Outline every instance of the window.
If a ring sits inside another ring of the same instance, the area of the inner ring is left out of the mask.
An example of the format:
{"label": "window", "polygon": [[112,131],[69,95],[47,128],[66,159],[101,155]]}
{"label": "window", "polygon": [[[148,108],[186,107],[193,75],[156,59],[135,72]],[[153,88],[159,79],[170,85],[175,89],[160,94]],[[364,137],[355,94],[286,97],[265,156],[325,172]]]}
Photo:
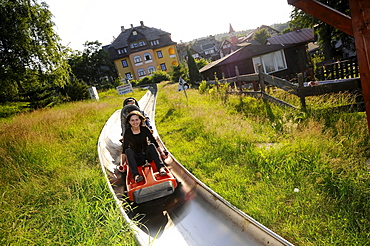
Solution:
{"label": "window", "polygon": [[208,55],[209,54],[213,54],[214,52],[214,50],[212,49],[208,49],[210,50],[205,50],[205,54]]}
{"label": "window", "polygon": [[169,48],[169,54],[171,55],[175,55],[175,50],[173,48]]}
{"label": "window", "polygon": [[159,40],[152,40],[151,42],[150,40],[150,44],[153,46],[154,46],[159,44]]}
{"label": "window", "polygon": [[287,68],[286,63],[286,62],[283,50],[280,50],[275,52],[256,57],[253,58],[253,63],[255,68],[255,72],[258,72],[258,65],[261,64],[263,69],[264,74],[265,73],[271,73],[273,72],[282,70]]}
{"label": "window", "polygon": [[122,60],[121,62],[123,67],[128,67],[128,65],[127,60]]}
{"label": "window", "polygon": [[127,48],[121,48],[123,49],[119,49],[117,50],[118,54],[123,54],[127,53]]}
{"label": "window", "polygon": [[126,73],[125,75],[126,79],[133,79],[132,75],[130,74],[132,73]]}
{"label": "window", "polygon": [[145,53],[144,55],[144,59],[145,61],[149,61],[152,60],[151,54],[149,53]]}
{"label": "window", "polygon": [[162,51],[157,51],[157,54],[158,58],[163,58],[163,56]]}
{"label": "window", "polygon": [[131,43],[130,47],[133,48],[137,48],[138,46],[138,44],[136,43]]}
{"label": "window", "polygon": [[166,67],[165,63],[161,63],[163,64],[160,64],[161,68],[162,71],[166,71],[167,70]]}
{"label": "window", "polygon": [[155,72],[155,68],[153,66],[149,66],[151,67],[148,67],[148,73],[151,74]]}
{"label": "window", "polygon": [[138,46],[139,44],[139,47],[145,46],[146,45],[145,41],[139,41]]}
{"label": "window", "polygon": [[138,72],[139,77],[145,76],[146,74],[144,69],[139,69]]}
{"label": "window", "polygon": [[134,55],[134,60],[135,64],[143,62],[142,61],[142,60],[141,56],[137,55],[135,57]]}

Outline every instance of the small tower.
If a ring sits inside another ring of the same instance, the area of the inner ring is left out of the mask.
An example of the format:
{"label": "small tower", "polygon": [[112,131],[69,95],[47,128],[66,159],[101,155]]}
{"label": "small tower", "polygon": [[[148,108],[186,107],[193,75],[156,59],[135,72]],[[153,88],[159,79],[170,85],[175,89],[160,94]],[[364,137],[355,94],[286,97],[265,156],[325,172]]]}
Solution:
{"label": "small tower", "polygon": [[235,34],[235,32],[230,22],[229,30],[230,38],[230,42],[234,45],[238,44],[237,43],[237,38]]}

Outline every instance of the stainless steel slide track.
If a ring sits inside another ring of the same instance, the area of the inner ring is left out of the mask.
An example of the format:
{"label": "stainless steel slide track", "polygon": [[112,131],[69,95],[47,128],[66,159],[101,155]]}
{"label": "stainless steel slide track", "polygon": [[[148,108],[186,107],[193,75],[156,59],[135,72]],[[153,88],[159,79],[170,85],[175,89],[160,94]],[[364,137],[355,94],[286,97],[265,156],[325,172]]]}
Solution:
{"label": "stainless steel slide track", "polygon": [[[110,189],[115,198],[120,210],[126,221],[134,229],[137,242],[141,245],[177,245],[223,246],[240,245],[292,245],[292,244],[233,206],[228,202],[205,185],[189,172],[170,154],[166,161],[168,167],[176,177],[179,183],[178,187],[172,195],[139,205],[134,209],[125,211],[122,205],[125,201],[123,195],[124,187],[120,173],[116,170],[116,166],[120,164],[121,145],[119,141],[121,132],[120,123],[120,110],[117,110],[108,120],[101,133],[98,143],[98,150],[100,161]],[[155,128],[155,109],[157,92],[156,87],[150,89],[139,102],[141,108],[149,115],[154,129],[154,133],[163,146]],[[116,183],[111,185],[112,181]]]}

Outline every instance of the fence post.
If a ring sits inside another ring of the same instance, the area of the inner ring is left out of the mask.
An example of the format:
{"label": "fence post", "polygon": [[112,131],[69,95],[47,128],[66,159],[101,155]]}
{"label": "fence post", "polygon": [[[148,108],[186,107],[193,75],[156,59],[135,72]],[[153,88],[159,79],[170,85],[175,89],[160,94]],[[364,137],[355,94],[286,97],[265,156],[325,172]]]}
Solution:
{"label": "fence post", "polygon": [[[306,105],[305,96],[300,95],[302,94],[301,91],[303,90],[298,90],[300,91],[299,95],[301,103],[301,106],[304,111],[306,111]],[[298,75],[298,86],[299,88],[303,88],[304,86],[303,75],[304,74],[300,73]]]}
{"label": "fence post", "polygon": [[263,73],[262,70],[262,66],[260,63],[258,66],[258,67],[259,83],[260,81],[261,92],[265,92],[265,86],[262,74]]}

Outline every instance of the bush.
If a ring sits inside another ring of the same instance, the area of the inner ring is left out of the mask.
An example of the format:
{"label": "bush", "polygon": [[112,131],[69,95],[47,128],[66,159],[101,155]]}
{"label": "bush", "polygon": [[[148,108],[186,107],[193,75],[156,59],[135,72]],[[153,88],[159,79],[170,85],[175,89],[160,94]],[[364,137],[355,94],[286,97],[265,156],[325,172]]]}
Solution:
{"label": "bush", "polygon": [[198,90],[200,94],[203,94],[208,91],[209,88],[205,80],[203,80],[200,85]]}
{"label": "bush", "polygon": [[138,84],[140,85],[149,84],[153,83],[151,77],[152,76],[149,76],[145,77],[141,79],[140,80]]}
{"label": "bush", "polygon": [[151,77],[152,81],[152,83],[159,83],[163,81],[170,81],[171,79],[170,75],[166,72],[162,71],[157,71],[153,73]]}
{"label": "bush", "polygon": [[78,101],[86,99],[90,98],[89,97],[88,87],[86,83],[77,79],[73,79],[75,80],[69,82],[68,85],[61,89],[61,94],[66,97],[65,101]]}

